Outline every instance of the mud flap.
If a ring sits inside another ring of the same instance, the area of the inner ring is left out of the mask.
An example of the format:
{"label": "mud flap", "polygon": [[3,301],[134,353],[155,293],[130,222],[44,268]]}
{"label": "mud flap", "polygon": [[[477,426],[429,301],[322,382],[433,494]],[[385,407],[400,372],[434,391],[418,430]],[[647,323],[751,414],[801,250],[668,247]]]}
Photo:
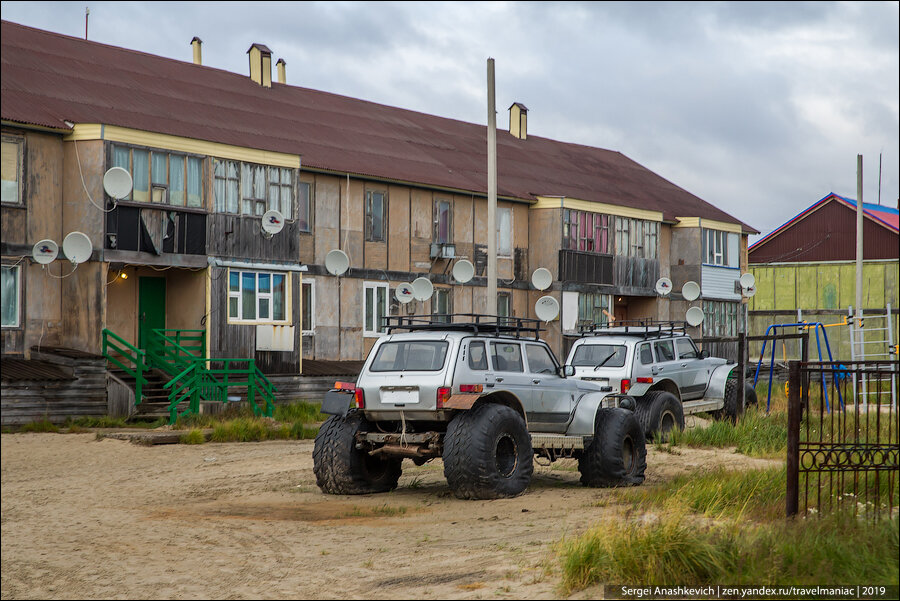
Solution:
{"label": "mud flap", "polygon": [[325,414],[336,415],[343,418],[347,415],[354,397],[352,393],[336,390],[331,390],[326,393],[321,406],[321,412]]}

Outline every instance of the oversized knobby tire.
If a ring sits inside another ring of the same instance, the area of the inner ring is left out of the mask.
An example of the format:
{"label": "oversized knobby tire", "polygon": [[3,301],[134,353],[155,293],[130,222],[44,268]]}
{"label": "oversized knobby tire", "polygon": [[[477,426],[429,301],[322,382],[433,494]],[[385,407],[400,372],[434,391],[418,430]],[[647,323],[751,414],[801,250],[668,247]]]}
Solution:
{"label": "oversized knobby tire", "polygon": [[579,470],[581,474],[581,481],[584,485],[594,487],[610,487],[639,485],[644,481],[646,466],[646,441],[643,430],[633,412],[620,408],[600,408],[595,423],[595,435],[591,443],[579,457]]}
{"label": "oversized knobby tire", "polygon": [[396,488],[401,472],[401,459],[393,458],[382,458],[356,448],[355,435],[360,431],[368,430],[368,424],[363,414],[357,411],[351,411],[346,417],[332,416],[322,425],[316,438],[313,452],[314,468],[317,484],[324,493],[331,494],[364,494],[386,492]]}
{"label": "oversized knobby tire", "polygon": [[730,377],[726,382],[724,394],[724,405],[722,410],[717,413],[716,418],[726,420],[735,425],[739,417],[743,414],[744,408],[741,404],[738,392],[738,380]]}
{"label": "oversized knobby tire", "polygon": [[649,392],[642,397],[638,399],[635,415],[641,426],[647,440],[665,442],[668,438],[668,433],[674,429],[683,430],[685,426],[683,406],[676,396],[669,392],[661,390]]}
{"label": "oversized knobby tire", "polygon": [[758,398],[754,387],[752,382],[748,380],[749,381],[745,381],[745,407],[756,406],[758,402]]}
{"label": "oversized knobby tire", "polygon": [[533,472],[533,451],[530,434],[521,415],[511,408],[503,405],[487,403],[457,415],[450,423],[445,436],[443,453],[444,473],[450,488],[459,499],[490,499],[514,497],[523,493],[529,485]]}

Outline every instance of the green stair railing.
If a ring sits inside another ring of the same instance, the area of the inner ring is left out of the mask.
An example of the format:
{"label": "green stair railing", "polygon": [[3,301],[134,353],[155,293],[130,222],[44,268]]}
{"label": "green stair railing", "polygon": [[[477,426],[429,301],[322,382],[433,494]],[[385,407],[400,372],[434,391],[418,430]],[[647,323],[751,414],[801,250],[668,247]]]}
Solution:
{"label": "green stair railing", "polygon": [[[254,359],[234,358],[208,359],[205,355],[207,333],[203,330],[152,329],[149,333],[146,350],[138,349],[109,330],[104,330],[103,344],[104,356],[136,380],[136,403],[140,403],[142,386],[148,382],[143,374],[153,367],[169,375],[170,379],[163,387],[168,391],[168,410],[171,425],[180,417],[192,414],[199,414],[201,401],[229,403],[229,391],[246,392],[246,398],[255,415],[273,416],[276,388],[257,366]],[[185,403],[184,409],[178,410]]]}
{"label": "green stair railing", "polygon": [[142,399],[143,387],[148,382],[144,375],[150,367],[145,351],[134,346],[110,330],[104,329],[102,333],[102,355],[111,363],[117,366],[135,380],[135,405],[140,404]]}

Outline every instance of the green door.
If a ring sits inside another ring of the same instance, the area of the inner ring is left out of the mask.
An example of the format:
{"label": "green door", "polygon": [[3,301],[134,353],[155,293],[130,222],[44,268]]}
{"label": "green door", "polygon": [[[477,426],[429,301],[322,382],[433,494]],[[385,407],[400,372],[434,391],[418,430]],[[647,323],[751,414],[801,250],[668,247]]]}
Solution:
{"label": "green door", "polygon": [[145,350],[151,329],[165,329],[166,301],[166,278],[152,277],[140,277],[138,282],[139,294],[138,316],[139,320],[138,347]]}

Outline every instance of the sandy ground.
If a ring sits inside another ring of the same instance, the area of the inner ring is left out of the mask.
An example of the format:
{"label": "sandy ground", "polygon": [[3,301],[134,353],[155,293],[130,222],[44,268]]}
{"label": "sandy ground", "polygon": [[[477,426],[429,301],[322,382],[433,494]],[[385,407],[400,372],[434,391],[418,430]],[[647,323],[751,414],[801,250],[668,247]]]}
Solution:
{"label": "sandy ground", "polygon": [[[406,460],[399,488],[389,494],[361,496],[325,496],[317,489],[312,469],[312,441],[157,446],[145,447],[118,440],[97,440],[94,434],[2,434],[2,598],[270,599],[401,599],[492,598],[537,599],[559,598],[559,571],[553,545],[606,519],[624,519],[620,507],[598,503],[613,494],[610,490],[584,488],[572,460],[537,467],[528,493],[512,500],[460,501],[447,488],[439,460],[418,468]],[[698,473],[722,466],[740,468],[770,465],[726,450],[681,450],[680,456],[649,448],[646,486],[685,473]],[[600,595],[600,588],[576,593],[575,599]]]}

